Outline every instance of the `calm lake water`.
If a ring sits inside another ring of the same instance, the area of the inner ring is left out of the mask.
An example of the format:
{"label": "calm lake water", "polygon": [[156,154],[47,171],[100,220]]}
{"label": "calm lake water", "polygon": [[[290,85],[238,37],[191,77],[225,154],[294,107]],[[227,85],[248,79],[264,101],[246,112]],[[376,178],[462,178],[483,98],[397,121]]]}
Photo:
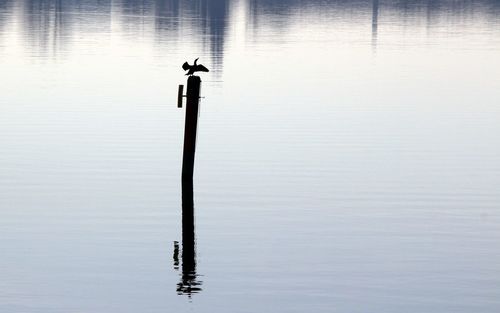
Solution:
{"label": "calm lake water", "polygon": [[[0,0],[0,313],[237,312],[321,312],[498,313],[500,309],[500,0],[349,1],[331,0],[213,0]],[[193,289],[177,287],[183,280],[182,241],[181,171],[184,110],[176,107],[177,85],[186,82],[181,63],[197,58],[212,71],[200,75],[203,81],[194,188],[196,247],[196,274],[192,272]]]}

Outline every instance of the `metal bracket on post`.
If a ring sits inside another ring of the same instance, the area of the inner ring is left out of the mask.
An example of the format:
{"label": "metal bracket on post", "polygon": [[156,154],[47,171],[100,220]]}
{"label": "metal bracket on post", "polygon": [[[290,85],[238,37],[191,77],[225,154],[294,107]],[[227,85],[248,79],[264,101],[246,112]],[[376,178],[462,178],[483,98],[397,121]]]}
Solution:
{"label": "metal bracket on post", "polygon": [[[178,90],[177,106],[178,108],[182,108],[183,102],[183,98],[185,98],[188,96],[183,94],[184,86],[185,85],[179,85]],[[204,99],[205,97],[200,96],[199,99]]]}
{"label": "metal bracket on post", "polygon": [[187,97],[183,94],[184,85],[179,85],[178,90],[178,95],[177,106],[178,108],[182,108],[183,98],[183,97]]}

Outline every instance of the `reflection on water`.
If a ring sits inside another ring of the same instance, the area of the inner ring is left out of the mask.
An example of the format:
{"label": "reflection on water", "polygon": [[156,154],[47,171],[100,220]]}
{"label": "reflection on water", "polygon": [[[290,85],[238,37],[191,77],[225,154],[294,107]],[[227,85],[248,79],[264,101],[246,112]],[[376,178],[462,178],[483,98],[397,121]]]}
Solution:
{"label": "reflection on water", "polygon": [[374,52],[376,51],[377,41],[378,21],[379,1],[380,0],[373,0],[372,17],[372,45]]}
{"label": "reflection on water", "polygon": [[74,5],[69,5],[66,1],[56,0],[45,0],[43,1],[29,1],[23,2],[23,13],[24,17],[22,25],[25,29],[25,33],[28,41],[31,52],[38,56],[43,57],[52,55],[56,56],[65,51],[67,46],[71,43],[74,20],[72,9]]}
{"label": "reflection on water", "polygon": [[[500,260],[500,195],[499,96],[500,84],[500,1],[494,0],[90,0],[4,0],[0,2],[0,226],[0,312],[18,313],[115,312],[324,312],[495,313],[499,312]],[[199,126],[195,180],[196,190],[196,235],[192,184],[181,184],[183,117],[175,106],[177,87],[185,78],[182,63],[197,58],[211,70],[205,74]]]}
{"label": "reflection on water", "polygon": [[394,13],[403,26],[424,22],[429,28],[447,16],[459,24],[468,19],[496,19],[500,13],[500,2],[495,0],[472,0],[456,2],[451,0],[387,1],[372,0],[342,1],[333,0],[325,1],[308,1],[250,0],[246,1],[208,0],[147,0],[139,1],[133,0],[107,1],[89,0],[83,1],[39,0],[27,0],[18,2],[16,6],[12,0],[4,0],[0,5],[0,28],[4,25],[7,18],[22,14],[20,21],[27,41],[24,47],[37,57],[64,55],[75,38],[83,34],[110,32],[118,17],[121,29],[132,38],[138,39],[153,34],[159,46],[166,44],[178,46],[186,42],[201,44],[202,48],[212,59],[213,67],[222,70],[226,37],[228,36],[228,23],[242,16],[237,13],[243,8],[246,12],[246,27],[258,34],[260,29],[271,27],[275,32],[286,33],[292,28],[293,18],[305,14],[313,23],[315,16],[321,24],[334,17],[351,18],[355,22],[371,12],[372,46],[376,49],[379,26],[379,17],[380,11],[386,23],[391,23]]}
{"label": "reflection on water", "polygon": [[1,1],[0,4],[0,50],[3,46],[3,40],[5,24],[7,23],[9,15],[10,14],[7,13],[12,11],[12,7],[13,1],[11,0],[7,0],[5,1]]}
{"label": "reflection on water", "polygon": [[[196,271],[196,250],[195,237],[194,214],[193,187],[193,181],[188,179],[182,181],[182,262],[182,269],[181,280],[177,285],[177,293],[180,295],[184,294],[190,297],[193,294],[200,292],[202,282],[198,280],[198,275]],[[178,261],[178,253],[179,249],[178,245],[174,245],[174,267]]]}
{"label": "reflection on water", "polygon": [[[161,45],[166,41],[170,44],[178,45],[182,42],[190,41],[196,44],[201,44],[206,51],[211,55],[213,66],[221,69],[222,63],[225,35],[228,19],[229,2],[225,0],[191,0],[187,1],[171,0],[159,0],[137,1],[133,0],[111,1],[91,1],[32,0],[18,3],[23,19],[22,25],[30,52],[42,57],[51,55],[55,57],[66,50],[76,35],[109,32],[117,16],[120,21],[122,29],[130,36],[137,39],[144,36],[148,33],[154,33],[157,41]],[[8,6],[9,1],[2,3],[2,10],[10,14],[14,14],[12,6]]]}

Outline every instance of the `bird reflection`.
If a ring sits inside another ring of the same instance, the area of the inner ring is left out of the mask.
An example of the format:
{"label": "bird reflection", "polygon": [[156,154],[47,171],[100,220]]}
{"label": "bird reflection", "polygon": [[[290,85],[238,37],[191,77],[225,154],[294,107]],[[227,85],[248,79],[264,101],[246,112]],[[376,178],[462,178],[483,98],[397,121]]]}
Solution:
{"label": "bird reflection", "polygon": [[[181,277],[180,281],[177,285],[177,293],[180,295],[188,295],[190,298],[192,294],[200,292],[202,282],[198,278],[199,275],[196,272],[196,260],[195,241],[194,218],[193,184],[194,183],[190,179],[182,181],[182,228]],[[173,256],[175,269],[179,269],[179,246],[178,242],[174,242],[174,252]]]}

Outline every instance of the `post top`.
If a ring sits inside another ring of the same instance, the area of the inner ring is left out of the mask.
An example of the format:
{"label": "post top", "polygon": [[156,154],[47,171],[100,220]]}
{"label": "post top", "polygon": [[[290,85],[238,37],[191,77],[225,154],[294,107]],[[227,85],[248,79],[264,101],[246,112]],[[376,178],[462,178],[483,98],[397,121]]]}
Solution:
{"label": "post top", "polygon": [[195,75],[192,75],[188,77],[188,82],[201,82],[201,78],[200,77]]}

